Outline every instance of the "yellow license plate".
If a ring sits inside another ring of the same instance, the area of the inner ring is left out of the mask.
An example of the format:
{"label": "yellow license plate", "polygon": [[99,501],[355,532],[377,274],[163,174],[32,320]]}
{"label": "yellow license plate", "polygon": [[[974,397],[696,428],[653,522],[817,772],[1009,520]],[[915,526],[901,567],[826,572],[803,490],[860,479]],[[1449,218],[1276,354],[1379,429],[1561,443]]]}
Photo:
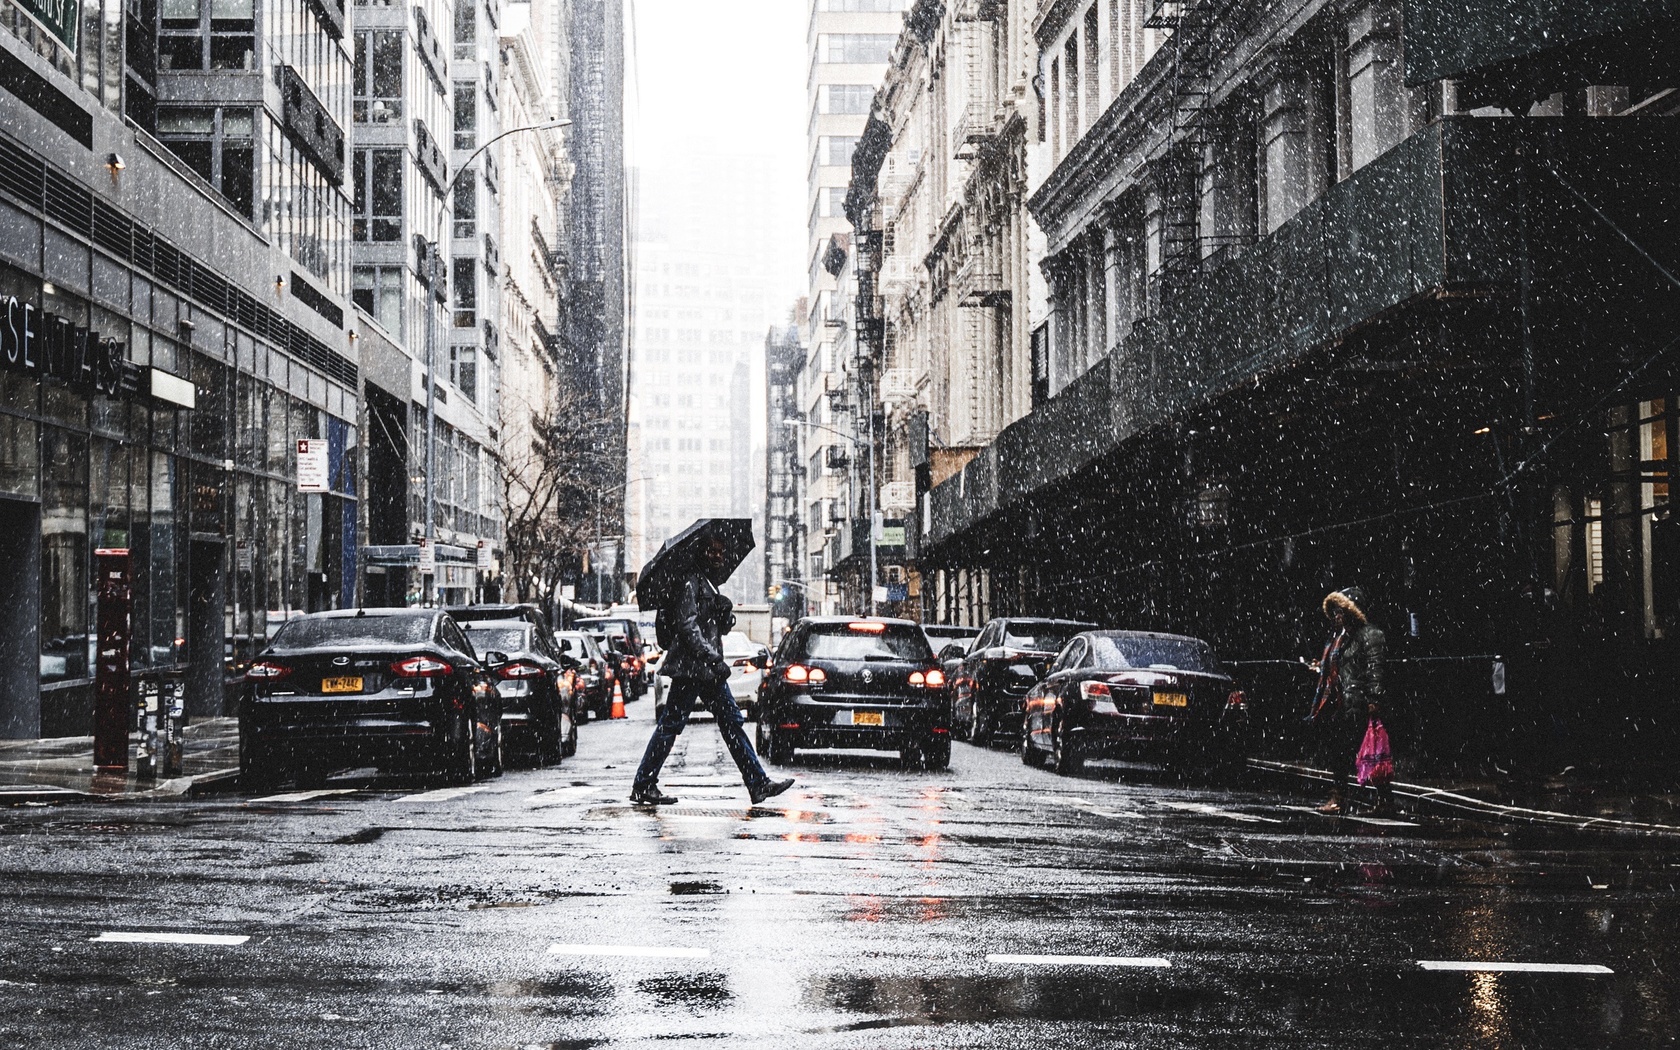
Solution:
{"label": "yellow license plate", "polygon": [[853,725],[872,726],[880,727],[884,726],[884,713],[876,711],[855,711],[853,715]]}
{"label": "yellow license plate", "polygon": [[363,678],[359,676],[327,678],[322,681],[322,692],[327,694],[358,693],[363,690]]}
{"label": "yellow license plate", "polygon": [[1181,708],[1187,707],[1189,702],[1187,694],[1179,693],[1155,693],[1153,698],[1155,706],[1177,707]]}

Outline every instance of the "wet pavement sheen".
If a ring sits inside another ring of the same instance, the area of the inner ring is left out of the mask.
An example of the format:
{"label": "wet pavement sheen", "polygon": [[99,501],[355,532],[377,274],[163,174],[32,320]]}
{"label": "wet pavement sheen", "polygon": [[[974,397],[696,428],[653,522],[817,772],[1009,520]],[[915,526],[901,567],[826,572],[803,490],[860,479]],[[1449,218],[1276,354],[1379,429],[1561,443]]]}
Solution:
{"label": "wet pavement sheen", "polygon": [[[627,804],[630,775],[650,727],[651,705],[632,705],[630,721],[585,725],[578,755],[556,768],[513,772],[464,792],[397,780],[336,778],[323,793],[282,790],[272,797],[96,802],[0,810],[0,1047],[1042,1047],[1087,1046],[1660,1047],[1678,1045],[1677,845],[1417,815],[1379,824],[1324,816],[1274,783],[1186,784],[1145,768],[1102,765],[1075,779],[1024,767],[1013,753],[958,745],[949,772],[901,770],[895,757],[854,752],[800,756],[795,789],[765,806],[750,806],[713,727],[697,723],[681,739],[661,783],[682,802],[656,813]],[[1543,971],[1427,969],[1424,964],[1544,965]]]}

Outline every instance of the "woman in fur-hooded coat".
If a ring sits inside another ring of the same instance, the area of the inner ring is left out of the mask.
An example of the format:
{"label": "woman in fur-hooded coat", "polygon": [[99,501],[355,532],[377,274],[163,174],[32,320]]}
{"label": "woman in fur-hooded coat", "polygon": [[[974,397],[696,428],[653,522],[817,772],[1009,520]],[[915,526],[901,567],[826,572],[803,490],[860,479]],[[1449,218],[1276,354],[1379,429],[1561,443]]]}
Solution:
{"label": "woman in fur-hooded coat", "polygon": [[[1369,719],[1383,714],[1386,637],[1369,619],[1361,606],[1365,599],[1362,589],[1350,587],[1327,594],[1321,608],[1334,627],[1318,664],[1319,677],[1309,718],[1316,727],[1321,761],[1330,766],[1336,777],[1331,799],[1320,809],[1332,813],[1342,811],[1343,798]],[[1387,787],[1380,787],[1382,806],[1388,806]]]}

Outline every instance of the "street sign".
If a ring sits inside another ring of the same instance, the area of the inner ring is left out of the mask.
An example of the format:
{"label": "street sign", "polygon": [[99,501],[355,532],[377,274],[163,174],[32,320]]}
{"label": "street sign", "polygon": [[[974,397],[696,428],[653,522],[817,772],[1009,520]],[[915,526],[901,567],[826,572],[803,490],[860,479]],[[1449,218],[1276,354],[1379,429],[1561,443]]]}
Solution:
{"label": "street sign", "polygon": [[323,439],[297,439],[297,486],[299,492],[327,492],[329,488],[328,443]]}
{"label": "street sign", "polygon": [[888,584],[885,589],[887,593],[886,601],[895,603],[906,601],[909,596],[909,591],[908,584],[901,583],[899,584]]}
{"label": "street sign", "polygon": [[254,565],[254,555],[249,542],[241,540],[236,543],[236,572],[243,573],[249,573],[253,571]]}
{"label": "street sign", "polygon": [[422,537],[418,542],[418,570],[425,575],[436,574],[435,552],[430,542]]}
{"label": "street sign", "polygon": [[479,571],[489,572],[492,568],[491,551],[487,541],[482,539],[478,541],[476,555],[476,566]]}
{"label": "street sign", "polygon": [[14,0],[42,28],[61,43],[75,56],[78,50],[81,0]]}

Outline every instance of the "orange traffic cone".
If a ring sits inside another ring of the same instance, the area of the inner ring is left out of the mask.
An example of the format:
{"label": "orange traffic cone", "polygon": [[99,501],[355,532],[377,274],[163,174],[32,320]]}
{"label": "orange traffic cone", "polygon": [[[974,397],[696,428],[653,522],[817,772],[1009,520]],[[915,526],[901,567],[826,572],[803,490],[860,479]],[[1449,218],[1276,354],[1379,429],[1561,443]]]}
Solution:
{"label": "orange traffic cone", "polygon": [[621,684],[615,683],[613,693],[610,715],[610,719],[623,719],[627,717]]}

